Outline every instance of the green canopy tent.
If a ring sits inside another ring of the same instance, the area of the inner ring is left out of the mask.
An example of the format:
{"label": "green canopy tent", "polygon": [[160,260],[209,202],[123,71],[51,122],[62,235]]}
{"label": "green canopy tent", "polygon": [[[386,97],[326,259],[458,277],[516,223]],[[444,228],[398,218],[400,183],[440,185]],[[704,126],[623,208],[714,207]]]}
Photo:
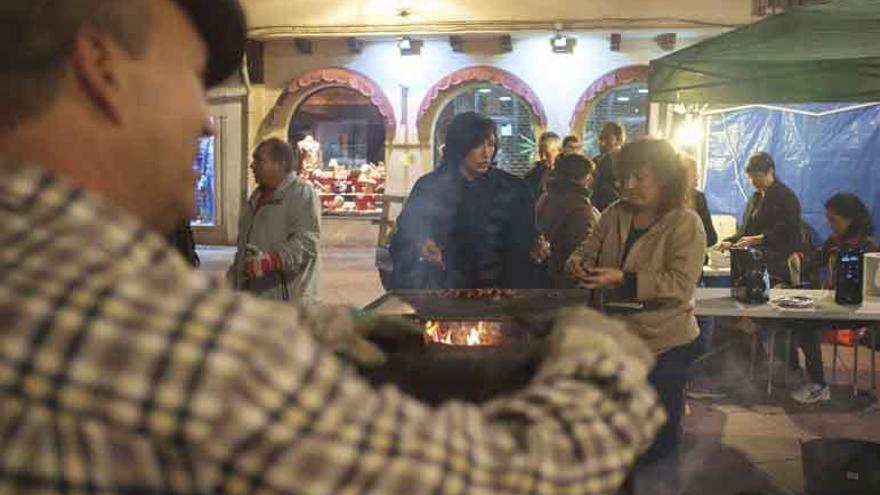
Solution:
{"label": "green canopy tent", "polygon": [[710,39],[651,62],[649,81],[650,99],[655,102],[720,105],[754,103],[780,103],[880,101],[880,0],[829,0],[825,2],[802,6]]}

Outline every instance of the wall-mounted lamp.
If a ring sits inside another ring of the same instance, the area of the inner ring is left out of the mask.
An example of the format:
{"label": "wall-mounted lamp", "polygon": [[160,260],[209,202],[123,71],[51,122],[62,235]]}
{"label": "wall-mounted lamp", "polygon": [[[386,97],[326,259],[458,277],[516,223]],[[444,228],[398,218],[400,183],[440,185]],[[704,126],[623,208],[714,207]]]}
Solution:
{"label": "wall-mounted lamp", "polygon": [[574,49],[576,42],[576,38],[568,37],[559,33],[557,33],[550,41],[553,53],[572,53]]}
{"label": "wall-mounted lamp", "polygon": [[511,35],[502,35],[499,40],[500,46],[502,53],[509,53],[513,51],[513,46],[512,39]]}
{"label": "wall-mounted lamp", "polygon": [[609,49],[613,52],[619,52],[621,48],[622,37],[621,33],[612,33],[609,40],[610,44]]}
{"label": "wall-mounted lamp", "polygon": [[462,36],[450,36],[449,39],[450,47],[454,53],[464,53],[464,42]]}
{"label": "wall-mounted lamp", "polygon": [[419,55],[423,44],[422,40],[415,39],[408,37],[402,37],[398,39],[398,46],[401,55]]}
{"label": "wall-mounted lamp", "polygon": [[677,41],[677,37],[676,33],[666,33],[658,35],[653,39],[661,49],[665,51],[671,51],[675,49]]}
{"label": "wall-mounted lamp", "polygon": [[364,42],[357,38],[353,37],[349,37],[345,40],[349,53],[354,54],[360,54],[363,50]]}
{"label": "wall-mounted lamp", "polygon": [[303,38],[294,38],[294,44],[295,48],[299,54],[305,55],[309,55],[313,53],[313,44],[311,40]]}

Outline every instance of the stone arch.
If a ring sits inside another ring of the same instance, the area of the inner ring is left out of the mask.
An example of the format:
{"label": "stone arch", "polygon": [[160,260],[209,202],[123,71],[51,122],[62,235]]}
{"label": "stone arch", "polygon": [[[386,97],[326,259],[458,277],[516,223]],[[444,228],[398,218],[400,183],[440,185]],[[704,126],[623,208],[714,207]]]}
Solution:
{"label": "stone arch", "polygon": [[579,135],[585,124],[587,117],[592,110],[594,103],[608,91],[616,87],[637,82],[647,82],[649,66],[645,65],[632,65],[616,69],[605,74],[592,83],[579,98],[569,123],[571,133]]}
{"label": "stone arch", "polygon": [[367,97],[376,108],[385,120],[385,135],[386,147],[394,141],[396,130],[396,120],[393,107],[387,97],[378,85],[364,75],[352,70],[343,68],[326,68],[309,71],[298,76],[288,83],[262,122],[256,136],[256,144],[270,137],[278,137],[287,141],[288,128],[296,110],[312,95],[324,89],[339,87],[351,89]]}
{"label": "stone arch", "polygon": [[523,81],[513,74],[495,67],[485,66],[473,66],[458,70],[446,76],[439,81],[430,89],[420,105],[417,116],[417,125],[419,140],[423,147],[429,146],[433,138],[434,125],[440,113],[449,101],[463,90],[478,84],[485,83],[496,84],[512,92],[524,100],[530,108],[534,117],[534,125],[538,135],[547,125],[546,113],[536,93]]}

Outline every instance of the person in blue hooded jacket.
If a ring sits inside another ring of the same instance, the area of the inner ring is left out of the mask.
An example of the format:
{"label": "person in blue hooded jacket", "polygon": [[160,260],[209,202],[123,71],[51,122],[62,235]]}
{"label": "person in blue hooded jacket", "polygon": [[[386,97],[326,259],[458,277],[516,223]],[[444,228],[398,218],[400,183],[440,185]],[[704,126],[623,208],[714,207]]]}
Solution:
{"label": "person in blue hooded jacket", "polygon": [[441,166],[417,181],[397,221],[397,230],[391,242],[391,253],[394,265],[393,288],[400,289],[474,288],[523,288],[532,286],[536,278],[536,268],[530,258],[530,252],[538,239],[533,198],[525,181],[494,166],[498,142],[496,125],[491,119],[474,112],[466,112],[456,116],[448,127]]}

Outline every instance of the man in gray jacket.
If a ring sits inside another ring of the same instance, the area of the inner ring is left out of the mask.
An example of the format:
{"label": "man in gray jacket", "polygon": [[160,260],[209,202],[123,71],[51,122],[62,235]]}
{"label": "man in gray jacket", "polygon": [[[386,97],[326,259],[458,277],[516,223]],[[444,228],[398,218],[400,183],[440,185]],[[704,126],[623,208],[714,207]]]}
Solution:
{"label": "man in gray jacket", "polygon": [[243,207],[239,230],[238,248],[231,271],[236,287],[270,299],[314,303],[319,301],[318,290],[320,263],[320,203],[311,185],[297,178],[294,168],[294,153],[289,144],[276,137],[261,142],[254,152],[251,167],[258,187]]}

